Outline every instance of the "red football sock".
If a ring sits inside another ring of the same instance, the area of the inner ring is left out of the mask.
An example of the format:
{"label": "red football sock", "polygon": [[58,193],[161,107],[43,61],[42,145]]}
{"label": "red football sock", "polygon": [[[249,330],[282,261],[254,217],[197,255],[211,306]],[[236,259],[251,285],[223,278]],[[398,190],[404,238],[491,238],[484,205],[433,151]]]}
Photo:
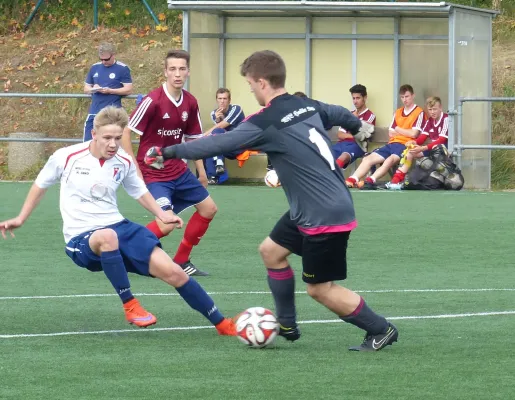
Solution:
{"label": "red football sock", "polygon": [[391,183],[395,183],[396,184],[401,182],[404,181],[405,177],[406,174],[403,172],[398,170],[394,175],[392,178]]}
{"label": "red football sock", "polygon": [[162,237],[166,236],[161,230],[158,224],[155,220],[146,225],[146,228],[150,230],[151,232],[155,234],[158,239],[162,238]]}
{"label": "red football sock", "polygon": [[365,180],[368,182],[375,184],[376,182],[374,178],[372,177],[367,177]]}
{"label": "red football sock", "polygon": [[356,184],[357,183],[357,179],[351,176],[352,177],[347,178],[347,181],[353,184]]}
{"label": "red football sock", "polygon": [[345,164],[344,163],[341,159],[336,159],[336,161],[337,165],[341,168],[344,168]]}
{"label": "red football sock", "polygon": [[206,218],[202,216],[196,211],[192,216],[187,224],[185,231],[184,236],[180,244],[174,259],[175,263],[181,264],[187,262],[190,258],[190,254],[192,250],[193,246],[197,245],[206,232],[209,226],[211,219]]}

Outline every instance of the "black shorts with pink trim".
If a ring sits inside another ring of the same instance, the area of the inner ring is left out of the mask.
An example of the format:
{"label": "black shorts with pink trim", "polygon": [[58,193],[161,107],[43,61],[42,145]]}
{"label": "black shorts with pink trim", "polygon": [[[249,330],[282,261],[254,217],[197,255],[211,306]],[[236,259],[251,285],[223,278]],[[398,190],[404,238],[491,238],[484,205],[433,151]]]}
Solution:
{"label": "black shorts with pink trim", "polygon": [[302,257],[303,270],[302,277],[304,282],[313,284],[344,280],[347,276],[347,266],[346,255],[348,240],[350,235],[350,231],[312,235],[302,233],[291,219],[289,210],[281,217],[272,230],[270,237],[273,241],[293,253]]}

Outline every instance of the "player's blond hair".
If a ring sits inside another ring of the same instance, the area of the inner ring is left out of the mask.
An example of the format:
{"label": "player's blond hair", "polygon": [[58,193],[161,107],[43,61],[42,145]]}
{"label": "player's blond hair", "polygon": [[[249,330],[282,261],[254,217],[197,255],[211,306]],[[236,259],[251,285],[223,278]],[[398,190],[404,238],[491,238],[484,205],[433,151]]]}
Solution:
{"label": "player's blond hair", "polygon": [[126,111],[122,108],[117,107],[113,106],[107,106],[98,113],[95,117],[93,122],[95,131],[98,131],[102,127],[108,125],[116,125],[124,129],[128,124],[128,115]]}
{"label": "player's blond hair", "polygon": [[442,103],[440,98],[436,96],[431,96],[433,97],[429,97],[426,101],[426,106],[427,108],[431,108],[435,106],[437,103],[441,105]]}

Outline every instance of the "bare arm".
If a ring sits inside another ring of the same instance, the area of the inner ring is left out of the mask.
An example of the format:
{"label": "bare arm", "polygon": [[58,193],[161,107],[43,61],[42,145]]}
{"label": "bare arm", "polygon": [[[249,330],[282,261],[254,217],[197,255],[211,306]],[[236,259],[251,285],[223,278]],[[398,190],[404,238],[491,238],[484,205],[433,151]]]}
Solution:
{"label": "bare arm", "polygon": [[129,154],[132,158],[134,162],[138,176],[142,179],[143,179],[143,177],[132,148],[131,135],[132,137],[131,130],[127,127],[125,127],[123,132],[122,139],[120,143],[121,146],[123,150]]}
{"label": "bare arm", "polygon": [[10,231],[11,236],[15,237],[11,230],[21,227],[28,218],[39,203],[43,197],[47,190],[41,188],[35,184],[33,184],[28,194],[20,212],[18,216],[12,219],[4,221],[0,223],[0,231],[4,239],[6,238],[6,231]]}
{"label": "bare arm", "polygon": [[198,178],[201,183],[204,187],[208,187],[208,180],[206,171],[204,165],[203,160],[195,160],[194,163],[199,176]]}
{"label": "bare arm", "polygon": [[133,83],[126,83],[128,84],[123,84],[123,87],[117,89],[107,88],[105,93],[109,94],[113,94],[117,95],[124,96],[132,94],[133,87]]}
{"label": "bare arm", "polygon": [[94,85],[92,85],[85,83],[84,86],[84,93],[87,94],[91,94],[91,89],[93,89]]}
{"label": "bare arm", "polygon": [[405,129],[398,126],[396,127],[395,128],[395,132],[398,134],[408,137],[412,138],[416,138],[419,135],[420,131],[416,129]]}
{"label": "bare arm", "polygon": [[148,191],[136,200],[147,210],[166,224],[177,224],[180,229],[183,224],[182,219],[176,215],[170,212],[164,212],[161,208],[157,203],[152,195]]}
{"label": "bare arm", "polygon": [[224,120],[215,125],[203,134],[206,136],[210,135],[213,130],[219,128],[224,129],[230,126],[231,124]]}

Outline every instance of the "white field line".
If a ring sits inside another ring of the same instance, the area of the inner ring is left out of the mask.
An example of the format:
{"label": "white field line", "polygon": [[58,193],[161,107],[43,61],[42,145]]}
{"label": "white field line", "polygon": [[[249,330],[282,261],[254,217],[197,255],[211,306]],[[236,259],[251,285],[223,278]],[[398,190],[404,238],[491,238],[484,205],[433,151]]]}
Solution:
{"label": "white field line", "polygon": [[[43,333],[19,334],[1,334],[0,339],[32,338],[47,337],[69,336],[86,335],[96,335],[122,333],[160,332],[165,331],[189,331],[214,328],[212,326],[186,326],[184,327],[152,328],[144,329],[129,329],[113,330],[91,331],[75,331],[65,332]],[[473,317],[495,316],[504,315],[515,315],[515,310],[510,311],[481,312],[473,313],[449,314],[417,316],[409,316],[387,317],[389,321],[402,320],[413,320],[436,319],[451,319]],[[313,320],[299,321],[299,325],[310,324],[322,324],[341,323],[341,319],[333,319],[329,320]]]}
{"label": "white field line", "polygon": [[[505,291],[510,292],[515,291],[515,288],[449,288],[445,289],[389,289],[367,290],[354,290],[358,293],[448,293],[471,292],[501,292]],[[8,296],[0,297],[0,301],[15,300],[52,299],[77,298],[90,298],[113,297],[118,295],[114,293],[107,294],[78,294],[56,295],[17,296]],[[218,292],[208,292],[209,295],[265,295],[272,293],[268,291],[222,291]],[[165,297],[170,296],[179,296],[178,293],[171,292],[169,293],[136,293],[133,295],[138,297],[149,296]],[[306,291],[296,291],[295,294],[306,294]]]}

